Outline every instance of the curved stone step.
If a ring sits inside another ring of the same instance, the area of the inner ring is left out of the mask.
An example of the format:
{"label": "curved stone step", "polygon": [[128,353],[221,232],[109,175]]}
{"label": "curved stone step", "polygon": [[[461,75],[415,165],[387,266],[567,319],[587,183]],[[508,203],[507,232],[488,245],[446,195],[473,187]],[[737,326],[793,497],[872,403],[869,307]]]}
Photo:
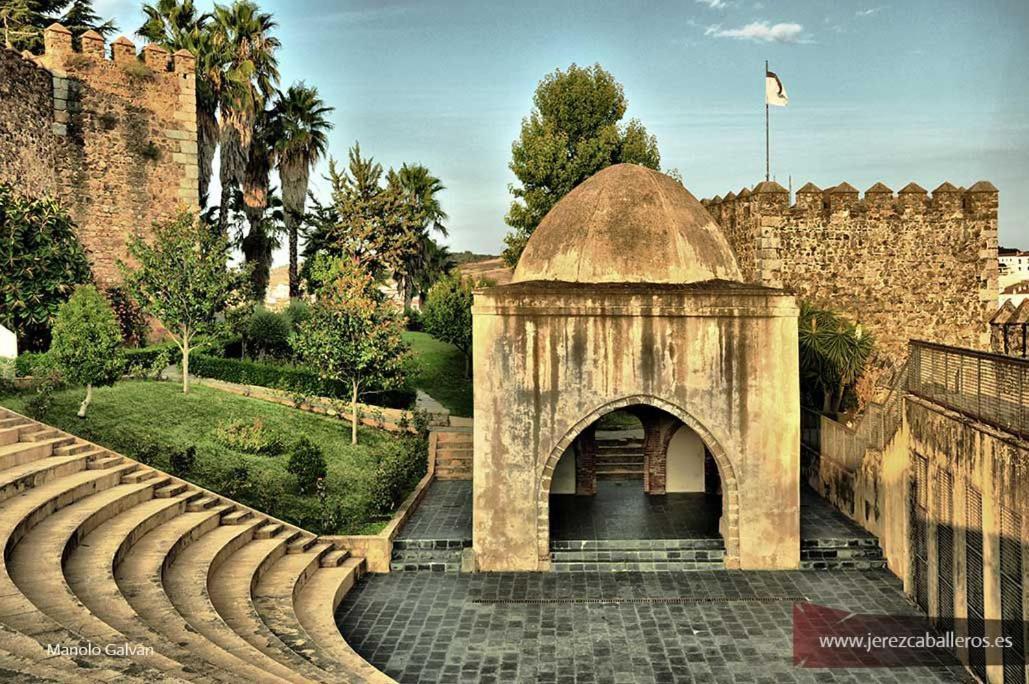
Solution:
{"label": "curved stone step", "polygon": [[347,674],[345,667],[319,649],[317,644],[300,623],[295,612],[294,601],[309,579],[320,569],[322,559],[335,549],[332,544],[319,543],[306,552],[287,555],[280,559],[264,576],[254,589],[254,604],[261,618],[270,630],[274,634],[293,651],[324,671],[338,676]]}
{"label": "curved stone step", "polygon": [[137,677],[107,669],[91,667],[84,663],[80,663],[65,655],[50,655],[45,647],[30,637],[0,624],[0,641],[3,645],[4,652],[24,663],[30,663],[34,670],[56,681],[75,683],[83,681],[107,682],[120,681],[138,683],[144,681]]}
{"label": "curved stone step", "polygon": [[57,438],[52,438],[40,441],[22,441],[0,446],[0,470],[11,468],[19,465],[51,456],[55,447],[65,444],[68,440]]}
{"label": "curved stone step", "polygon": [[295,612],[300,625],[327,659],[336,663],[351,676],[352,681],[363,682],[370,684],[387,684],[394,681],[365,660],[352,649],[338,629],[335,620],[335,610],[363,572],[365,560],[357,558],[347,558],[340,566],[323,568],[315,572],[300,591],[295,602]]}
{"label": "curved stone step", "polygon": [[260,651],[227,625],[212,605],[208,591],[209,574],[236,551],[252,540],[254,532],[265,521],[256,519],[238,525],[224,525],[211,530],[188,547],[168,566],[164,575],[165,592],[177,611],[193,628],[219,647],[265,672],[265,678],[294,682],[309,681]]}
{"label": "curved stone step", "polygon": [[[15,632],[31,637],[40,644],[78,644],[79,636],[63,628],[59,623],[40,611],[21,592],[10,576],[6,560],[10,552],[25,535],[54,512],[92,495],[118,485],[122,475],[139,466],[133,463],[102,471],[81,471],[37,487],[7,501],[0,505],[0,547],[4,552],[0,566],[0,622]],[[125,678],[137,675],[145,679],[163,676],[161,672],[152,672],[135,664],[99,655],[89,663],[99,670],[109,670],[113,676]],[[134,669],[133,673],[123,672],[128,664]],[[104,680],[90,671],[90,678]],[[92,670],[84,664],[79,670]]]}
{"label": "curved stone step", "polygon": [[[62,570],[62,559],[77,543],[78,539],[109,518],[152,498],[153,488],[144,484],[116,486],[83,499],[54,513],[34,527],[11,551],[8,560],[8,570],[15,583],[30,602],[69,632],[80,636],[93,643],[116,644],[125,641],[125,635],[99,618],[82,603],[66,583]],[[182,670],[180,663],[157,653],[126,656],[131,660],[177,677],[192,679],[192,673]]]}
{"label": "curved stone step", "polygon": [[137,618],[131,622],[117,627],[127,631],[140,630],[140,621],[148,628],[160,633],[170,642],[178,644],[191,653],[195,659],[246,681],[279,681],[260,668],[211,642],[203,633],[199,633],[177,609],[162,581],[166,568],[200,539],[220,528],[220,516],[228,508],[221,506],[204,511],[184,513],[148,532],[126,551],[120,553],[124,557],[115,569],[115,581]]}
{"label": "curved stone step", "polygon": [[252,601],[252,589],[266,572],[286,553],[289,537],[284,534],[281,538],[254,539],[237,551],[212,572],[208,581],[208,588],[212,604],[227,625],[234,631],[271,658],[312,679],[326,680],[328,674],[291,650],[272,633],[261,619]]}
{"label": "curved stone step", "polygon": [[40,486],[46,482],[86,469],[88,455],[72,455],[70,456],[53,456],[31,461],[0,471],[0,503],[29,489]]}

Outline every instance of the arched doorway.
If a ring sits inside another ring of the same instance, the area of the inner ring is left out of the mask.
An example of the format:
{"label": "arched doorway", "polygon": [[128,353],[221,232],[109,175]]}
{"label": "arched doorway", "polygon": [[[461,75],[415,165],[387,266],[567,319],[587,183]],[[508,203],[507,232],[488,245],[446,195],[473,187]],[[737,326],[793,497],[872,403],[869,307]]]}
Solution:
{"label": "arched doorway", "polygon": [[[568,549],[620,549],[618,542],[667,539],[677,550],[688,546],[718,550],[717,560],[721,561],[724,550],[724,567],[738,567],[738,509],[735,474],[731,463],[711,433],[682,408],[655,397],[637,395],[620,399],[593,411],[577,423],[554,448],[546,461],[537,500],[538,520],[538,549],[542,566],[549,566],[553,552]],[[633,444],[638,436],[641,468],[613,473],[600,466],[600,443]],[[663,548],[655,541],[649,548]],[[684,544],[695,539],[696,545]]]}

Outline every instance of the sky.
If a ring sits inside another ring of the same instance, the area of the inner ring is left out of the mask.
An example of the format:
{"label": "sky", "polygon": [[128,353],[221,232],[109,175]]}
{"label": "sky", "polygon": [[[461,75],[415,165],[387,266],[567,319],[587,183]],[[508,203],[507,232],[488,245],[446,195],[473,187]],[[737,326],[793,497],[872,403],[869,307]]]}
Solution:
{"label": "sky", "polygon": [[[504,216],[510,204],[510,151],[539,80],[556,68],[599,63],[622,83],[629,103],[627,117],[637,117],[658,139],[662,168],[680,170],[687,188],[699,198],[736,191],[764,180],[764,60],[779,75],[790,97],[789,107],[772,109],[772,175],[795,190],[808,181],[824,188],[846,181],[862,190],[881,180],[896,191],[913,180],[930,191],[944,181],[966,187],[984,178],[1000,188],[1000,244],[1029,248],[1029,2],[1025,0],[736,0],[537,1],[443,0],[258,0],[279,22],[281,86],[301,80],[315,86],[333,107],[330,155],[343,160],[354,141],[385,167],[421,162],[443,181],[451,249],[497,254],[503,248]],[[97,12],[115,19],[121,32],[131,36],[141,23],[141,0],[95,0]],[[314,177],[316,195],[325,192],[324,163]],[[280,249],[275,264],[287,260]]]}

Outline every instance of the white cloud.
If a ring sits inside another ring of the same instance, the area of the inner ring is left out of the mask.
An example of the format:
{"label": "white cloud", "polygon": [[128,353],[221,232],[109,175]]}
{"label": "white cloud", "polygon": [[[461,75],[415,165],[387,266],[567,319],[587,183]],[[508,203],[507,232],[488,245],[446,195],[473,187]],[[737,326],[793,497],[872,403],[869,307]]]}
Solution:
{"label": "white cloud", "polygon": [[871,16],[878,13],[884,9],[884,7],[875,7],[856,11],[855,16],[864,17]]}
{"label": "white cloud", "polygon": [[768,43],[795,43],[806,42],[803,33],[803,26],[796,23],[778,23],[773,25],[766,21],[756,21],[739,28],[731,29],[724,29],[719,25],[708,26],[705,31],[705,35],[714,37],[734,39]]}
{"label": "white cloud", "polygon": [[725,0],[695,0],[695,2],[705,5],[711,9],[722,9],[727,8],[728,4]]}

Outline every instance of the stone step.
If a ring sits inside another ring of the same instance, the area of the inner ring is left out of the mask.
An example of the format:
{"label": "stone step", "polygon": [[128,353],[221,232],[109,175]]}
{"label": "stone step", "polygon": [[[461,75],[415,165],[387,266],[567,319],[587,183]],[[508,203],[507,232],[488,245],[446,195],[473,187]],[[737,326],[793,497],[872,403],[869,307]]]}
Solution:
{"label": "stone step", "polygon": [[284,539],[274,538],[259,539],[255,538],[238,550],[213,570],[208,579],[208,589],[211,603],[226,625],[270,659],[297,673],[316,680],[320,679],[324,673],[288,648],[266,625],[257,611],[251,597],[251,590],[272,567],[286,554],[286,543]]}
{"label": "stone step", "polygon": [[15,442],[0,447],[0,470],[4,470],[33,461],[52,456],[54,447],[59,445],[60,440],[47,440],[40,442]]}
{"label": "stone step", "polygon": [[256,681],[277,681],[302,682],[306,679],[267,655],[229,627],[213,605],[209,592],[208,579],[227,559],[252,541],[254,532],[263,522],[255,520],[238,525],[223,525],[215,527],[198,538],[180,553],[164,573],[164,594],[187,623],[189,629],[201,635],[221,652],[227,653],[247,662],[251,671],[258,670]]}
{"label": "stone step", "polygon": [[350,677],[340,665],[325,655],[301,624],[295,609],[295,598],[303,591],[309,580],[322,571],[321,564],[326,555],[336,549],[329,543],[318,543],[306,552],[285,555],[269,570],[255,587],[253,593],[253,602],[264,623],[276,637],[297,655],[332,678]]}
{"label": "stone step", "polygon": [[306,553],[317,541],[317,537],[306,535],[292,541],[289,545],[287,550],[287,554]]}
{"label": "stone step", "polygon": [[250,521],[253,516],[253,512],[246,509],[237,508],[236,510],[233,510],[222,515],[221,521],[223,525],[229,525],[231,526],[243,524]]}
{"label": "stone step", "polygon": [[724,560],[725,553],[724,549],[685,549],[657,550],[616,550],[594,551],[551,551],[551,559],[555,562],[584,563],[592,562],[597,563],[605,563],[687,561],[694,562],[720,561]]}
{"label": "stone step", "polygon": [[553,572],[575,573],[580,572],[588,573],[597,572],[674,572],[724,570],[724,561],[680,561],[644,562],[551,562],[551,568]]}
{"label": "stone step", "polygon": [[49,457],[32,461],[0,471],[0,503],[24,491],[76,472],[86,470],[88,461],[88,455],[78,455]]}
{"label": "stone step", "polygon": [[609,480],[624,480],[639,479],[643,477],[644,472],[642,467],[636,468],[618,468],[602,469],[598,467],[596,471],[596,475],[598,479]]}
{"label": "stone step", "polygon": [[826,547],[806,549],[801,549],[800,560],[878,560],[883,558],[883,551],[879,546],[873,547],[850,547],[830,548]]}
{"label": "stone step", "polygon": [[94,446],[88,443],[83,442],[61,445],[54,449],[54,455],[71,455],[95,450]]}
{"label": "stone step", "polygon": [[345,549],[333,549],[324,555],[321,560],[321,567],[326,568],[333,568],[338,567],[344,563],[350,556],[349,550]]}
{"label": "stone step", "polygon": [[450,447],[457,445],[473,445],[474,439],[471,432],[452,431],[436,431],[437,445],[446,445]]}
{"label": "stone step", "polygon": [[724,550],[724,541],[720,538],[688,538],[686,539],[658,539],[598,540],[594,539],[578,540],[552,540],[550,545],[551,551],[571,551],[632,550],[678,550],[697,549]]}
{"label": "stone step", "polygon": [[459,550],[472,547],[472,539],[401,539],[393,540],[393,550],[439,550],[454,549]]}
{"label": "stone step", "polygon": [[457,573],[461,573],[461,564],[460,559],[455,560],[426,562],[413,563],[399,560],[390,560],[390,572],[428,572]]}
{"label": "stone step", "polygon": [[209,509],[217,504],[218,500],[212,496],[202,496],[197,499],[189,503],[187,510],[191,512],[201,511]]}
{"label": "stone step", "polygon": [[[152,498],[153,488],[146,484],[120,484],[85,498],[57,511],[32,529],[14,549],[9,558],[8,571],[26,599],[67,631],[94,642],[116,643],[125,637],[122,633],[102,620],[79,600],[66,581],[62,569],[62,561],[77,545],[78,540],[108,520]],[[158,652],[153,654],[127,654],[126,661],[176,677],[190,678],[177,661]]]}
{"label": "stone step", "polygon": [[258,528],[255,534],[255,539],[268,539],[276,536],[285,529],[283,524],[279,523],[268,523]]}
{"label": "stone step", "polygon": [[344,639],[335,622],[335,612],[342,600],[364,572],[365,560],[352,557],[347,559],[338,567],[321,569],[311,577],[301,590],[295,603],[295,612],[300,625],[312,639],[315,646],[320,653],[319,657],[337,664],[334,669],[347,673],[347,678],[372,683],[383,683],[389,680],[357,654]]}
{"label": "stone step", "polygon": [[155,498],[170,498],[185,493],[189,486],[184,482],[177,482],[165,485],[155,490],[154,494]]}
{"label": "stone step", "polygon": [[[117,455],[113,455],[109,456],[105,456],[90,461],[88,467],[91,470],[105,470],[119,465],[125,462],[124,458]],[[136,464],[133,463],[132,471],[136,469]]]}
{"label": "stone step", "polygon": [[872,559],[863,560],[859,559],[846,560],[842,559],[832,560],[809,560],[801,559],[800,564],[800,569],[805,570],[862,570],[885,569],[887,566],[885,559],[876,560]]}

